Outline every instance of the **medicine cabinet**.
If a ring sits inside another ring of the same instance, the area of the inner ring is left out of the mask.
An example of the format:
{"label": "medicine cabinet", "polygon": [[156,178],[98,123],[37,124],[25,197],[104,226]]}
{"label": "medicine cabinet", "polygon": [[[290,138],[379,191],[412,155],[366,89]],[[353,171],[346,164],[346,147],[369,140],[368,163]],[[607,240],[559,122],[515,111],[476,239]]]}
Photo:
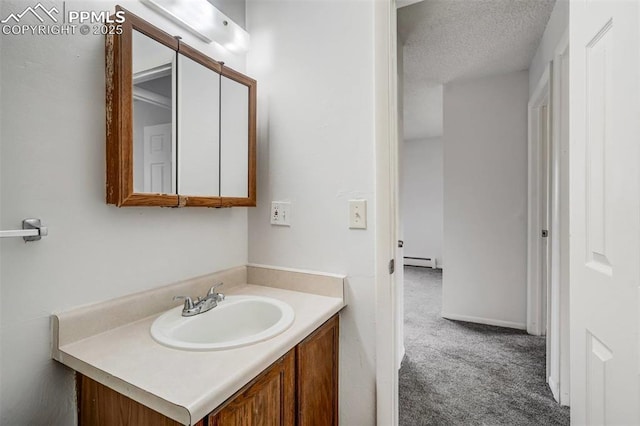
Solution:
{"label": "medicine cabinet", "polygon": [[256,206],[256,81],[211,58],[121,8],[126,17],[121,34],[106,37],[107,203],[120,206],[208,207]]}

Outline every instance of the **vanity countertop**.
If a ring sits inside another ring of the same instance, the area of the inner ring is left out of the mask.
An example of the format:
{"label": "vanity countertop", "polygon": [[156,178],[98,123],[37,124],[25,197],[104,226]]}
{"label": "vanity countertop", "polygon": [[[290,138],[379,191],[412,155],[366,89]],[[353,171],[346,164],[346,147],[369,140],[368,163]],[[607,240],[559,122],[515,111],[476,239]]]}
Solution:
{"label": "vanity countertop", "polygon": [[150,334],[150,325],[163,312],[68,343],[54,344],[53,357],[69,367],[183,424],[194,424],[226,400],[345,306],[343,297],[337,297],[290,290],[261,285],[239,284],[227,289],[226,294],[251,295],[271,297],[288,303],[295,310],[295,320],[287,330],[269,340],[242,347],[227,350],[195,352],[168,348],[154,341]]}

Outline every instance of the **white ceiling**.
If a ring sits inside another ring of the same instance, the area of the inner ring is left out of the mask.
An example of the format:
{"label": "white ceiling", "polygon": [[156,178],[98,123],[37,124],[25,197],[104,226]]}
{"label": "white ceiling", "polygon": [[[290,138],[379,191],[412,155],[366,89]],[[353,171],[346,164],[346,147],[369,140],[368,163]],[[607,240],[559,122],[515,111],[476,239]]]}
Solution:
{"label": "white ceiling", "polygon": [[[436,123],[430,116],[434,108],[442,104],[442,91],[436,86],[453,81],[528,69],[556,0],[424,0],[398,9],[398,26],[399,42],[404,44],[404,60],[405,140],[438,136],[442,134],[442,122]],[[413,0],[402,0],[407,3]]]}

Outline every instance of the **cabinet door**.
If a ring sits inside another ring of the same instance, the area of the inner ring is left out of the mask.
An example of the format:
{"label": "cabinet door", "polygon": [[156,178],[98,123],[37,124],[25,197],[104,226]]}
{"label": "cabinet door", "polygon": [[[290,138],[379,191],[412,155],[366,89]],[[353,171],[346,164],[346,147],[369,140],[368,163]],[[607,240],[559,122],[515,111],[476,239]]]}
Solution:
{"label": "cabinet door", "polygon": [[189,197],[218,197],[220,193],[220,74],[216,71],[220,66],[181,44],[178,59],[178,195]]}
{"label": "cabinet door", "polygon": [[173,207],[178,205],[179,201],[176,189],[176,99],[175,95],[176,67],[175,58],[179,43],[175,38],[118,6],[116,12],[125,14],[121,35],[106,35],[105,79],[106,85],[106,201],[119,207],[130,206],[160,206]]}
{"label": "cabinet door", "polygon": [[298,409],[297,418],[299,426],[333,426],[338,425],[338,364],[339,334],[339,318],[337,314],[296,347],[297,365],[297,399]]}
{"label": "cabinet door", "polygon": [[221,79],[221,96],[220,101],[222,106],[221,113],[221,184],[221,196],[226,197],[248,198],[249,192],[249,87],[224,75]]}
{"label": "cabinet door", "polygon": [[209,426],[288,426],[294,424],[295,410],[295,352],[292,350],[236,394],[226,403],[209,416]]}
{"label": "cabinet door", "polygon": [[237,206],[255,206],[256,198],[256,98],[257,82],[250,78],[229,68],[223,66],[222,71],[220,95],[221,112],[220,127],[220,182],[222,205],[226,207]]}

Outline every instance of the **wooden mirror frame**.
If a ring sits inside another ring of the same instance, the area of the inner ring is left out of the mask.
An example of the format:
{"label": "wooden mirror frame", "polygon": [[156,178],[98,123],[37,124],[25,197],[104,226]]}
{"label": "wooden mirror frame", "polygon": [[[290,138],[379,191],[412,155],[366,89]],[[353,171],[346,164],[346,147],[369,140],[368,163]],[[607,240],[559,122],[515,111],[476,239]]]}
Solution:
{"label": "wooden mirror frame", "polygon": [[115,10],[125,12],[125,19],[122,25],[122,35],[107,35],[105,43],[106,53],[106,167],[107,171],[106,188],[106,204],[114,204],[119,207],[128,206],[151,206],[176,207],[181,204],[178,194],[135,193],[133,173],[133,84],[132,57],[133,29],[176,51],[179,46],[178,40],[127,11],[118,5]]}
{"label": "wooden mirror frame", "polygon": [[[106,57],[106,202],[120,207],[137,206],[178,207],[256,207],[256,150],[257,82],[241,73],[229,68],[196,50],[119,6],[115,10],[124,12],[125,18],[120,35],[107,35],[105,43]],[[248,168],[248,197],[192,196],[185,194],[169,194],[135,193],[133,174],[133,89],[132,52],[133,30],[138,31],[177,52],[220,74],[248,87],[249,91]]]}
{"label": "wooden mirror frame", "polygon": [[248,134],[248,198],[238,197],[221,197],[221,207],[234,207],[243,206],[256,207],[256,154],[257,114],[257,81],[246,76],[230,68],[222,65],[221,75],[248,87],[249,99],[248,105],[249,107],[249,114],[248,121],[249,125]]}

